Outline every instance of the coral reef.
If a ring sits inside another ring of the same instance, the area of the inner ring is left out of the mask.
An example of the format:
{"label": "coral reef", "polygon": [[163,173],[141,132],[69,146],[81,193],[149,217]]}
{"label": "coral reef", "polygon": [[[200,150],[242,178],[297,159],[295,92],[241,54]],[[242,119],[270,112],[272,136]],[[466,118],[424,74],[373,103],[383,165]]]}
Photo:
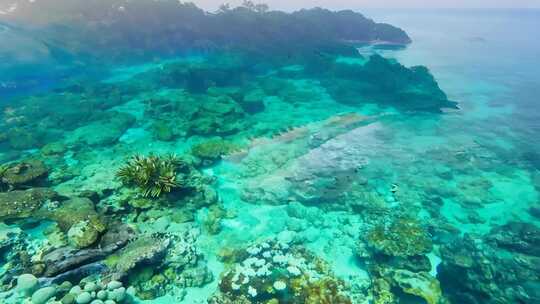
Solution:
{"label": "coral reef", "polygon": [[227,297],[234,300],[243,301],[248,298],[251,303],[312,303],[352,303],[343,291],[343,284],[329,273],[323,261],[314,257],[307,251],[301,247],[271,239],[253,245],[238,253],[236,264],[231,265],[231,269],[222,274],[220,281],[220,292]]}
{"label": "coral reef", "polygon": [[540,271],[538,267],[539,245],[538,238],[540,234],[539,228],[531,224],[514,222],[503,226],[496,227],[485,237],[467,234],[446,245],[441,248],[442,263],[438,266],[438,277],[442,284],[442,289],[445,295],[453,302],[470,304],[485,303],[536,303],[540,298],[537,286]]}
{"label": "coral reef", "polygon": [[[427,255],[433,248],[433,243],[428,232],[419,220],[403,215],[390,218],[384,214],[378,214],[374,224],[363,233],[357,249],[357,255],[366,263],[372,283],[370,291],[375,303],[398,303],[407,299],[414,301],[423,301],[430,304],[444,304],[446,300],[442,294],[440,283],[430,272],[432,268],[431,262]],[[397,210],[393,211],[399,214]]]}
{"label": "coral reef", "polygon": [[432,242],[429,235],[425,229],[423,229],[419,222],[413,219],[407,218],[397,218],[388,223],[381,223],[368,232],[366,238],[368,246],[376,253],[392,256],[403,257],[427,254],[432,250]]}

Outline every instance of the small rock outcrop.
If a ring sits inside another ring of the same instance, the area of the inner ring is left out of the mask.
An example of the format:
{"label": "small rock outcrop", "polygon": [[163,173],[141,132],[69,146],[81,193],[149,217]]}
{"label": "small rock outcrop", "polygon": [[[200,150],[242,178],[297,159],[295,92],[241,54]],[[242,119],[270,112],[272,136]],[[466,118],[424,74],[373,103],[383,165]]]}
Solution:
{"label": "small rock outcrop", "polygon": [[2,193],[0,193],[0,221],[26,218],[34,216],[37,211],[48,202],[54,201],[60,199],[60,196],[53,190],[46,188],[34,188],[26,190],[18,190]]}
{"label": "small rock outcrop", "polygon": [[0,191],[2,187],[2,184],[9,189],[27,189],[32,186],[41,185],[44,181],[48,173],[48,169],[42,161],[38,160],[30,160],[27,161],[11,165],[4,166],[4,170],[0,170]]}

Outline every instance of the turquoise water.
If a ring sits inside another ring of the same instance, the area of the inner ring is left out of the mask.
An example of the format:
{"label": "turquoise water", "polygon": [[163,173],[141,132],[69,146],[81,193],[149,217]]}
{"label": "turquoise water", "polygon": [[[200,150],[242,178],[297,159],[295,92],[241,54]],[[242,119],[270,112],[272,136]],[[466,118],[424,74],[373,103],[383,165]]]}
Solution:
{"label": "turquoise water", "polygon": [[[540,228],[540,148],[538,99],[540,84],[540,43],[534,39],[540,20],[539,11],[374,11],[366,11],[368,17],[403,28],[414,42],[404,48],[370,45],[358,46],[359,54],[323,52],[283,58],[269,50],[260,54],[233,50],[186,53],[128,62],[78,66],[69,60],[60,64],[38,50],[16,62],[41,62],[48,73],[35,73],[26,66],[4,68],[0,141],[0,191],[0,284],[0,302],[26,304],[38,288],[52,288],[48,303],[83,294],[81,286],[95,299],[102,290],[116,303],[429,303],[538,303],[540,299]],[[34,39],[17,37],[24,45],[35,44]],[[125,300],[110,295],[128,290]],[[29,273],[40,279],[37,284],[24,275]],[[118,279],[120,286],[101,286]]]}

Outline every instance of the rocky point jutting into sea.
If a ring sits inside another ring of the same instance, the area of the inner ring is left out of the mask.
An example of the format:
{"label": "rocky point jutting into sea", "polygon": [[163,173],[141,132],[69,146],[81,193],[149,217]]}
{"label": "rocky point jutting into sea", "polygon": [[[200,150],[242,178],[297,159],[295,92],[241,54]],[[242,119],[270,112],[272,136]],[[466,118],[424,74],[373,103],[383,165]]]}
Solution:
{"label": "rocky point jutting into sea", "polygon": [[432,304],[538,303],[540,299],[540,215],[538,154],[528,153],[515,158],[519,138],[485,126],[493,120],[504,122],[498,115],[485,118],[462,96],[447,93],[437,75],[425,66],[405,66],[398,55],[415,43],[403,29],[374,21],[356,12],[308,9],[290,13],[269,10],[268,6],[247,1],[239,7],[223,5],[218,12],[206,12],[195,5],[171,0],[15,1],[0,7],[0,35],[11,47],[0,47],[0,57],[11,59],[0,63],[0,276],[0,303],[62,304],[179,303],[240,304],[368,304],[415,303]]}

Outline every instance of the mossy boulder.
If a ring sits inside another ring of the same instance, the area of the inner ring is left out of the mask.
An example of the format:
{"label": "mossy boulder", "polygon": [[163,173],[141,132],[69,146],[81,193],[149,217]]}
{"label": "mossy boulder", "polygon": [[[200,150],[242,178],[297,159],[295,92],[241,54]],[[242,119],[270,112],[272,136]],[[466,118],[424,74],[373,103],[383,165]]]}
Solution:
{"label": "mossy boulder", "polygon": [[210,165],[217,161],[221,159],[221,157],[239,149],[238,146],[228,141],[220,139],[214,139],[200,143],[193,146],[191,151],[192,155],[200,159],[203,163],[203,165]]}
{"label": "mossy boulder", "polygon": [[90,221],[86,220],[77,223],[71,226],[67,233],[68,238],[68,242],[73,246],[77,248],[83,248],[88,247],[94,244],[98,240],[100,232]]}
{"label": "mossy boulder", "polygon": [[30,160],[10,165],[3,166],[4,169],[0,169],[0,191],[2,184],[11,189],[24,189],[29,187],[43,184],[44,181],[48,173],[48,169],[42,161],[38,160]]}
{"label": "mossy boulder", "polygon": [[170,243],[170,239],[157,235],[143,235],[128,244],[128,245],[118,252],[108,257],[105,261],[106,265],[111,269],[111,272],[115,274],[115,278],[119,279],[129,274],[134,269],[139,266],[160,264],[165,256]]}
{"label": "mossy boulder", "polygon": [[41,149],[41,153],[46,156],[54,156],[62,154],[67,150],[67,148],[65,144],[61,142],[54,142],[44,145]]}
{"label": "mossy boulder", "polygon": [[50,220],[57,222],[60,229],[64,232],[68,234],[68,239],[71,244],[78,248],[88,247],[96,242],[101,234],[105,232],[107,228],[107,224],[104,218],[96,212],[93,202],[87,198],[72,198],[63,202],[56,208],[51,208],[44,210],[40,210],[36,213],[38,217]]}
{"label": "mossy boulder", "polygon": [[19,190],[4,193],[0,193],[0,221],[23,219],[47,220],[56,222],[61,231],[68,234],[69,243],[78,248],[84,248],[92,245],[98,240],[100,235],[106,231],[107,227],[105,219],[95,211],[94,205],[88,198],[72,198],[67,200],[52,190],[45,188],[33,188],[25,191]]}
{"label": "mossy boulder", "polygon": [[243,119],[245,117],[245,113],[241,107],[231,98],[228,96],[224,96],[220,97],[206,97],[193,115],[190,120],[189,131],[194,134],[203,135],[229,135],[237,132],[245,127]]}
{"label": "mossy boulder", "polygon": [[57,193],[50,189],[46,188],[34,188],[27,190],[17,190],[4,193],[0,193],[0,221],[18,219],[22,219],[34,216],[35,214],[45,203],[54,201],[59,199],[60,197]]}
{"label": "mossy boulder", "polygon": [[403,270],[399,270],[391,271],[391,280],[393,284],[407,294],[421,298],[428,304],[440,304],[443,298],[443,297],[439,281],[428,273],[426,272],[412,272],[407,270]]}

